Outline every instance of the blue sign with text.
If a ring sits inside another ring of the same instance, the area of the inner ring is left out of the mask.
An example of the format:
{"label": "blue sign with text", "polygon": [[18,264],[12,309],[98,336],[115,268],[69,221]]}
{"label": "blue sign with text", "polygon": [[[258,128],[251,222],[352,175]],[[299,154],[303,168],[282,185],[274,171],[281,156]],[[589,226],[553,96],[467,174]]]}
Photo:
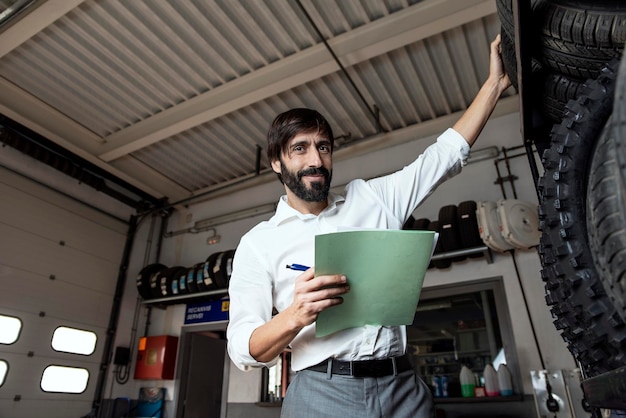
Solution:
{"label": "blue sign with text", "polygon": [[187,304],[186,308],[184,324],[192,324],[214,322],[228,320],[229,303],[229,299],[219,299],[221,300],[210,301],[192,304]]}

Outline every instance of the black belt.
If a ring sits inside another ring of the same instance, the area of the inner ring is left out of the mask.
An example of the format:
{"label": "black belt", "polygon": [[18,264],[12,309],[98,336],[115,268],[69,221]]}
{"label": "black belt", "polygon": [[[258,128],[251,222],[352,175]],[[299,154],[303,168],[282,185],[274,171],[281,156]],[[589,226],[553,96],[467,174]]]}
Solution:
{"label": "black belt", "polygon": [[308,370],[332,374],[353,376],[354,377],[380,377],[394,375],[412,369],[412,365],[407,355],[402,355],[404,356],[375,360],[345,361],[329,359],[310,367],[305,370]]}

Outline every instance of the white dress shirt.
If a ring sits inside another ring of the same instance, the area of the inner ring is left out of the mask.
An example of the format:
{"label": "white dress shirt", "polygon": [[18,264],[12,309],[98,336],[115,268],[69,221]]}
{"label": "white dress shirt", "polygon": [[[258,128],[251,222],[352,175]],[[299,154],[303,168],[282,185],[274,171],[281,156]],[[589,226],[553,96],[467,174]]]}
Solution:
{"label": "white dress shirt", "polygon": [[[295,263],[313,267],[315,235],[334,232],[343,227],[387,229],[400,229],[405,221],[420,203],[441,183],[459,172],[469,153],[469,146],[462,136],[452,129],[448,129],[411,164],[392,174],[366,181],[354,180],[346,186],[344,196],[330,193],[327,207],[318,215],[300,213],[287,204],[286,196],[281,197],[275,214],[271,219],[260,223],[243,236],[236,250],[229,286],[230,306],[227,333],[229,357],[240,369],[245,370],[249,367],[268,366],[274,363],[259,363],[249,353],[249,338],[256,328],[271,320],[273,307],[279,312],[288,307],[293,300],[295,278],[303,272],[287,269],[286,265]],[[291,363],[293,370],[297,371],[316,364],[328,358],[344,360],[360,360],[403,355],[406,348],[406,327],[367,326],[345,330],[320,338],[315,337],[315,324],[311,324],[300,331],[290,345],[292,352]]]}

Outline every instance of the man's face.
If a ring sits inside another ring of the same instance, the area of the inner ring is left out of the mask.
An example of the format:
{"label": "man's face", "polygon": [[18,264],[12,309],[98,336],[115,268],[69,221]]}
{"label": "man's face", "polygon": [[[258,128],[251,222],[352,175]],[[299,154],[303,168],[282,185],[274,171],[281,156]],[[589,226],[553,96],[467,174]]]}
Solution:
{"label": "man's face", "polygon": [[294,193],[297,198],[307,202],[319,202],[326,201],[329,192],[332,175],[331,142],[315,133],[297,134],[290,142],[286,152],[282,153],[282,159],[272,163],[274,170],[280,172],[285,186]]}

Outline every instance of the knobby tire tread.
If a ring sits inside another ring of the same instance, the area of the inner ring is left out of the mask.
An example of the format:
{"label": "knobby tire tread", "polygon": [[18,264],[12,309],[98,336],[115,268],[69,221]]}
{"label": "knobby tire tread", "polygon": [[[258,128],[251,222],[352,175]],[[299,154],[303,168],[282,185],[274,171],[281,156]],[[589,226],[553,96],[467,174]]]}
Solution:
{"label": "knobby tire tread", "polygon": [[617,63],[613,62],[602,70],[599,77],[586,83],[581,96],[567,105],[563,120],[551,130],[551,146],[543,153],[542,160],[545,171],[538,183],[540,197],[539,216],[542,235],[538,250],[542,266],[541,274],[545,284],[546,300],[554,319],[554,324],[587,376],[594,376],[616,368],[624,364],[624,324],[617,316],[600,279],[588,244],[585,207],[588,172],[592,150],[612,110]]}

